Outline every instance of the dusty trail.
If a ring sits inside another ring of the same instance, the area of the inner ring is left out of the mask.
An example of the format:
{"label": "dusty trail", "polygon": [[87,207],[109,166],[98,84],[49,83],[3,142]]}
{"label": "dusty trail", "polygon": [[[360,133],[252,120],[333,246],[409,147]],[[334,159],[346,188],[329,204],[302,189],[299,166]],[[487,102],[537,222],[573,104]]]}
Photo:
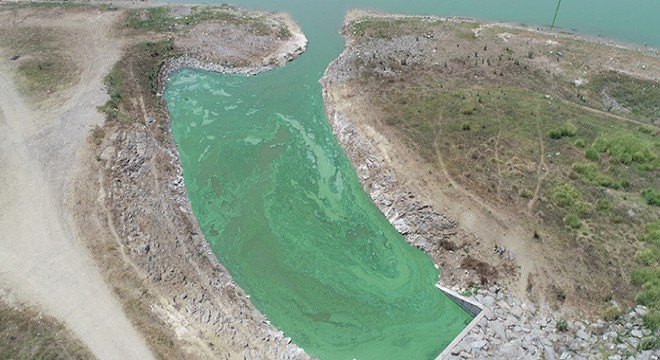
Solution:
{"label": "dusty trail", "polygon": [[[78,21],[60,21],[61,26],[78,26],[80,37],[74,40],[79,51],[81,64],[81,81],[66,93],[69,100],[59,107],[37,112],[28,108],[10,79],[10,64],[0,59],[0,235],[0,284],[23,301],[36,305],[66,324],[90,349],[99,359],[149,359],[153,357],[144,340],[125,315],[118,301],[108,287],[84,244],[80,241],[72,221],[73,206],[68,203],[70,180],[74,176],[77,156],[91,127],[104,121],[95,108],[106,100],[102,88],[102,79],[119,55],[120,43],[112,40],[109,33],[116,16],[106,15],[91,19],[83,14]],[[52,19],[55,27],[59,19]]]}

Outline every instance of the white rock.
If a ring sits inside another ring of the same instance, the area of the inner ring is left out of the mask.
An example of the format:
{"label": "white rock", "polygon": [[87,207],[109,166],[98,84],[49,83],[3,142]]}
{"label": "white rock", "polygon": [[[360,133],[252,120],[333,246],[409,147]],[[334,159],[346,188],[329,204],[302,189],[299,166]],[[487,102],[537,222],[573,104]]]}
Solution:
{"label": "white rock", "polygon": [[577,331],[575,335],[578,339],[579,338],[583,340],[587,340],[591,337],[586,332],[581,329]]}
{"label": "white rock", "polygon": [[481,340],[479,341],[475,341],[470,344],[470,348],[475,349],[481,349],[485,347],[488,343],[489,342],[485,340]]}

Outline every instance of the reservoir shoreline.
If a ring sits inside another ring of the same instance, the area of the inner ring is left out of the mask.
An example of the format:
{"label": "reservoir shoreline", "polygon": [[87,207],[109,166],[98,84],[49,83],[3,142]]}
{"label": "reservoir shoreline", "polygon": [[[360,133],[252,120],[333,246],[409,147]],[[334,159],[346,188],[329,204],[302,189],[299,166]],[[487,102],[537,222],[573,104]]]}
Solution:
{"label": "reservoir shoreline", "polygon": [[[420,204],[413,199],[417,198],[412,191],[402,188],[391,177],[386,165],[381,171],[379,166],[386,163],[381,160],[377,161],[373,158],[375,150],[370,150],[353,157],[349,148],[364,141],[345,136],[356,130],[342,123],[343,114],[329,106],[326,98],[326,111],[331,124],[336,131],[337,139],[345,149],[360,178],[364,180],[364,170],[369,168],[370,172],[374,167],[386,175],[380,180],[376,180],[382,190],[381,194],[391,192],[395,198],[403,199],[403,202],[392,202],[388,208],[382,205],[390,202],[386,199],[377,198],[373,200],[396,229],[405,234],[400,218],[392,217],[393,213],[407,214],[406,222],[408,226],[421,222],[436,221],[435,217],[439,216],[440,223],[434,223],[434,227],[443,229],[444,237],[455,233],[456,222],[434,210],[425,204]],[[479,320],[482,324],[473,328],[472,333],[468,332],[465,339],[455,341],[454,348],[462,351],[475,342],[489,341],[491,335],[485,335],[493,324],[510,323],[523,313],[527,321],[520,323],[531,328],[538,327],[545,330],[544,334],[556,334],[552,324],[556,324],[562,316],[547,309],[539,309],[537,305],[521,299],[498,286],[480,289],[476,298],[490,305]],[[172,168],[165,173],[158,176],[171,179],[168,186],[176,188],[178,193],[176,202],[182,211],[175,215],[187,218],[185,222],[194,224],[191,232],[196,247],[203,249],[206,259],[212,263],[217,272],[223,273],[222,278],[226,277],[226,271],[216,258],[200,231],[191,209],[183,184],[182,172],[175,145],[168,125],[165,140],[158,140],[162,149],[171,156]],[[139,137],[148,135],[149,131],[141,126],[135,129],[124,129],[119,136],[128,148],[134,147],[143,142],[150,143]],[[163,74],[169,74],[173,71],[188,67],[212,71],[224,68],[206,64],[201,64],[196,60],[188,60],[184,60],[165,67]],[[286,347],[286,358],[296,358],[307,357],[300,350],[287,343],[292,341],[275,329],[277,343]],[[412,244],[425,251],[433,251],[433,245],[420,236],[415,237],[408,233],[405,237]],[[229,288],[237,292],[243,303],[239,308],[244,309],[250,308],[256,312],[246,295],[228,279]],[[261,67],[229,69],[228,73],[254,74],[268,69]],[[505,335],[508,339],[520,337],[519,331],[506,326]],[[458,286],[461,282],[455,279],[442,282],[453,286],[456,291],[464,291]],[[557,341],[566,344],[576,341],[572,336],[562,336]],[[537,351],[550,352],[541,346],[540,350],[530,346],[529,354],[533,354]],[[576,326],[585,331],[591,330],[579,321],[575,321]],[[166,77],[162,76],[159,93],[163,92]],[[255,316],[263,324],[269,323],[261,314]],[[274,351],[263,348],[250,354],[264,354],[259,351]],[[450,358],[459,355],[460,351],[454,354],[448,347]],[[373,196],[373,192],[363,183],[365,190]],[[546,326],[539,326],[547,319],[551,319]],[[142,134],[134,139],[131,133]],[[366,177],[373,183],[373,174]],[[253,322],[255,318],[239,320]],[[590,340],[598,336],[590,333]],[[248,339],[252,336],[245,334],[243,339]],[[324,97],[328,94],[324,85]],[[645,308],[638,308],[641,314]],[[165,122],[169,125],[169,116]],[[122,154],[124,159],[129,154]],[[209,308],[211,314],[215,310]],[[489,320],[483,324],[484,318]],[[223,304],[232,307],[236,305]],[[267,330],[270,335],[273,330]],[[280,349],[276,352],[281,355]],[[571,35],[577,38],[581,36]],[[324,78],[322,83],[328,80]],[[494,303],[489,299],[495,299]]]}
{"label": "reservoir shoreline", "polygon": [[[162,100],[160,110],[138,112],[133,122],[108,121],[98,128],[91,122],[80,123],[88,141],[61,158],[75,159],[75,173],[65,181],[72,194],[61,195],[58,189],[51,190],[66,199],[66,210],[77,227],[76,236],[101,273],[113,298],[142,337],[151,351],[159,358],[304,359],[310,358],[253,306],[248,295],[235,284],[228,272],[213,253],[194,216],[184,183],[180,156],[173,139],[166,104]],[[459,292],[470,291],[471,297],[486,306],[477,325],[449,351],[448,357],[539,356],[549,358],[587,355],[600,349],[621,353],[634,349],[633,343],[650,334],[640,325],[647,308],[638,306],[622,316],[623,326],[572,314],[569,332],[557,332],[557,324],[566,317],[545,304],[523,299],[518,292],[505,286],[491,285],[474,290],[463,284],[476,279],[466,275],[456,261],[437,262],[435,252],[452,252],[457,237],[478,243],[477,235],[459,229],[460,222],[446,215],[444,209],[431,207],[417,184],[399,182],[392,171],[392,158],[379,156],[388,144],[373,131],[355,126],[351,113],[330,105],[333,99],[327,88],[331,73],[322,79],[326,113],[340,144],[345,150],[365,189],[390,222],[412,244],[430,254],[443,272],[442,283]],[[168,62],[159,74],[156,92],[162,95],[169,73],[185,68],[253,75],[283,65],[306,50],[297,36],[288,51],[274,51],[265,65],[260,58],[250,67],[229,67],[186,55]],[[104,39],[118,51],[110,57],[116,61],[137,39],[116,30],[112,30],[113,39]],[[74,119],[82,119],[108,99],[86,99],[66,114]],[[105,19],[109,30],[119,24],[121,10],[91,10],[87,17]],[[611,350],[601,336],[613,334],[625,340],[626,348]],[[479,251],[505,265],[514,260],[493,255],[492,244],[484,241]],[[72,10],[63,8],[54,13],[35,11],[34,15],[50,19]],[[616,43],[623,48],[647,51],[657,55],[658,50]],[[639,358],[658,359],[660,352],[639,352]],[[91,336],[79,331],[74,334],[86,342],[95,341]],[[52,152],[44,147],[38,155],[49,160]],[[100,92],[103,74],[93,83]],[[72,93],[84,93],[88,89],[79,85]],[[137,96],[133,100],[144,108],[144,98]],[[612,45],[610,41],[596,37],[594,41]],[[77,54],[86,54],[91,48],[78,49]],[[57,320],[71,328],[66,317]],[[529,344],[522,354],[519,344]],[[108,353],[122,353],[107,346]],[[101,71],[108,71],[111,64],[105,64]],[[431,232],[419,230],[424,227],[435,229]],[[72,169],[67,161],[64,172]]]}

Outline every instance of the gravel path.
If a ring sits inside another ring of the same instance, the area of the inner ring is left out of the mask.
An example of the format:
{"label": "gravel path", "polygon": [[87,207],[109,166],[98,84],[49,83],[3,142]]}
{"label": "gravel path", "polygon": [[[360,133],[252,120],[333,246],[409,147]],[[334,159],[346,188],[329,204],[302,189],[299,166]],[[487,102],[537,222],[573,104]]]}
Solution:
{"label": "gravel path", "polygon": [[23,301],[33,304],[62,321],[101,359],[149,359],[153,357],[144,340],[128,320],[115,296],[107,286],[84,244],[79,239],[71,220],[73,207],[68,204],[70,179],[74,173],[77,155],[93,125],[102,123],[103,118],[95,108],[106,100],[101,81],[119,55],[120,43],[111,39],[110,32],[117,15],[106,13],[97,17],[76,12],[64,21],[57,18],[41,20],[41,25],[49,26],[78,34],[74,42],[81,65],[81,81],[66,93],[68,100],[64,105],[36,112],[27,106],[11,80],[12,65],[6,58],[0,61],[0,235],[0,286]]}

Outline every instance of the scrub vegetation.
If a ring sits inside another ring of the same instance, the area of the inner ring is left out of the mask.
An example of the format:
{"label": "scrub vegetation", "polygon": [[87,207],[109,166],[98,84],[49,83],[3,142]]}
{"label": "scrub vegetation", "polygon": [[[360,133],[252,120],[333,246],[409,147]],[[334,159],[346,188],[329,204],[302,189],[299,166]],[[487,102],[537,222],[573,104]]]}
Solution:
{"label": "scrub vegetation", "polygon": [[[224,23],[236,26],[244,26],[252,33],[256,35],[269,35],[273,30],[272,26],[265,22],[264,19],[258,16],[246,15],[233,6],[225,4],[212,7],[192,7],[189,13],[179,14],[172,14],[172,7],[157,7],[142,9],[134,9],[128,11],[127,25],[133,29],[154,31],[157,32],[168,32],[181,31],[198,24],[211,21]],[[282,31],[282,35],[288,33],[278,28],[277,31]]]}
{"label": "scrub vegetation", "polygon": [[179,54],[175,49],[171,40],[162,40],[157,42],[143,42],[132,47],[128,53],[129,55],[123,57],[113,68],[111,72],[106,78],[105,82],[110,99],[100,110],[106,113],[108,120],[128,121],[142,119],[149,121],[149,113],[161,107],[160,100],[157,95],[158,81],[158,73],[166,60]]}
{"label": "scrub vegetation", "polygon": [[[468,22],[400,18],[395,20],[372,18],[346,24],[345,33],[355,41],[359,55],[352,58],[349,66],[357,73],[350,84],[378,113],[380,131],[400,139],[426,162],[430,172],[447,173],[453,181],[490,206],[516,215],[514,221],[548,234],[538,244],[540,251],[558,276],[552,280],[563,284],[565,303],[588,311],[606,308],[605,294],[612,291],[616,300],[630,305],[635,301],[657,309],[660,297],[660,276],[657,256],[660,252],[653,240],[637,241],[637,235],[643,233],[643,239],[653,239],[654,220],[660,217],[660,130],[658,126],[660,83],[626,72],[580,67],[593,59],[608,56],[607,49],[597,44],[578,43],[577,39],[551,39],[515,28],[484,27]],[[655,65],[658,59],[628,51],[625,56],[639,56]],[[649,324],[657,323],[658,313],[654,310],[647,316]],[[383,47],[384,39],[390,40],[391,48]],[[583,273],[596,274],[587,280]],[[466,32],[475,35],[467,41]]]}

